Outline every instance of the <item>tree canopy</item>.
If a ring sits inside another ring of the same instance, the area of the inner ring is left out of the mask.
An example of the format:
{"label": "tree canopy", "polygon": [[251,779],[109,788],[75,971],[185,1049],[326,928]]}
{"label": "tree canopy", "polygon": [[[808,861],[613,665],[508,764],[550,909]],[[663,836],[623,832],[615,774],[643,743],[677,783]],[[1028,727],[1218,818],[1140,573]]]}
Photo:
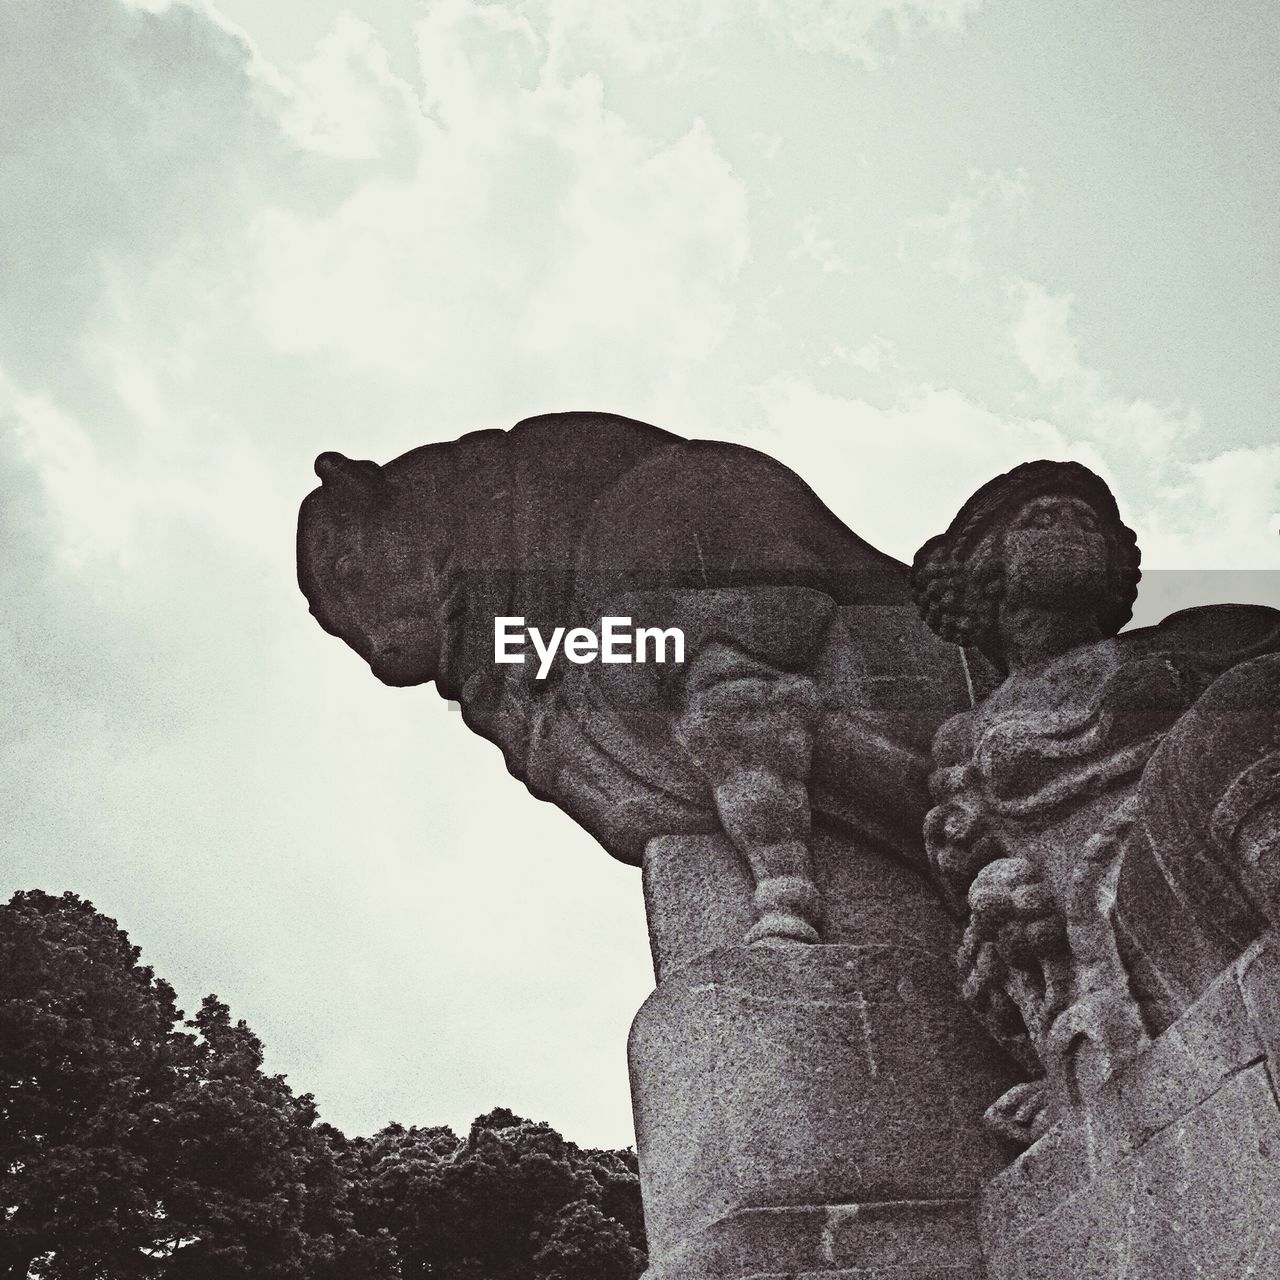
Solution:
{"label": "tree canopy", "polygon": [[264,1073],[261,1041],[213,995],[186,1021],[167,982],[156,977],[118,925],[75,894],[18,893],[0,912],[0,1280],[573,1280],[634,1280],[646,1263],[635,1153],[581,1149],[551,1129],[500,1108],[478,1118],[464,1138],[447,1129],[390,1125],[371,1137],[350,1138],[320,1121],[311,1095],[295,1095],[283,1076]]}

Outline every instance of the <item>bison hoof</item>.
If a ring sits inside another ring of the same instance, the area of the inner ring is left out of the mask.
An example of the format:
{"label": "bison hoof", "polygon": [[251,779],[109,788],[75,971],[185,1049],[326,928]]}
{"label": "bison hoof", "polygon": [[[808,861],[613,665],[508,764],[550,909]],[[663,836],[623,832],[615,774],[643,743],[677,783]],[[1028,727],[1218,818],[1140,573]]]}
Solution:
{"label": "bison hoof", "polygon": [[[764,877],[756,885],[753,901],[757,922],[744,938],[747,943],[813,944],[821,941],[817,923],[821,915],[821,902],[817,889],[807,875],[784,874]],[[796,842],[796,848],[804,852],[804,846]]]}
{"label": "bison hoof", "polygon": [[770,912],[763,915],[745,936],[746,944],[812,944],[820,941],[819,933],[813,924],[794,914],[782,912]]}

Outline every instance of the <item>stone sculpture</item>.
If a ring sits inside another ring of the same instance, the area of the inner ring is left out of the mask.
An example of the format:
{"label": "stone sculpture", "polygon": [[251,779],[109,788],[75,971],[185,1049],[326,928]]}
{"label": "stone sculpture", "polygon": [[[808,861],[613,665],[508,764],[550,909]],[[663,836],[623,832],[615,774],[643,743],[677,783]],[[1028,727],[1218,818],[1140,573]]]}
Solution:
{"label": "stone sculpture", "polygon": [[[960,935],[930,877],[921,833],[928,802],[929,745],[941,722],[970,703],[963,656],[924,627],[911,601],[907,568],[857,539],[785,466],[742,446],[690,440],[611,414],[560,414],[416,450],[383,467],[326,453],[316,463],[323,484],[304,500],[299,523],[299,581],[319,622],[354,648],[387,684],[430,682],[460,704],[466,724],[501,747],[511,773],[581,822],[613,856],[641,866],[658,987],[636,1016],[628,1047],[652,1280],[842,1273],[876,1260],[917,1264],[921,1275],[980,1275],[977,1197],[1008,1155],[982,1131],[982,1112],[1018,1075],[958,997],[950,959]],[[493,618],[515,616],[542,631],[618,616],[684,631],[684,664],[557,664],[540,680],[534,666],[495,663]]]}
{"label": "stone sculpture", "polygon": [[[1126,632],[1140,572],[1137,544],[1102,479],[1075,463],[1031,462],[985,484],[907,568],[857,539],[787,467],[743,446],[690,440],[611,414],[559,414],[418,449],[384,466],[324,453],[298,523],[299,580],[318,622],[357,651],[386,684],[435,683],[535,795],[561,806],[618,858],[641,867],[658,987],[635,1016],[628,1048],[652,1280],[898,1280],[1058,1280],[1065,1274],[1108,1280],[1275,1273],[1280,1266],[1280,1115],[1273,1088],[1280,1066],[1280,611],[1228,604],[1176,613],[1156,626]],[[612,617],[684,633],[683,663],[498,662],[493,620],[514,617],[543,634]],[[1185,1197],[1192,1169],[1249,1206],[1240,1240],[1212,1196]]]}
{"label": "stone sculpture", "polygon": [[1139,550],[1103,480],[1077,463],[1028,462],[984,485],[915,557],[912,589],[924,620],[943,639],[978,650],[1000,680],[981,704],[950,719],[936,735],[926,842],[931,865],[967,923],[959,957],[964,995],[996,1037],[1039,1079],[1013,1088],[989,1113],[990,1124],[1025,1143],[1085,1104],[1099,1085],[1173,1019],[1274,918],[1280,868],[1280,612],[1260,607],[1220,606],[1183,611],[1152,627],[1117,635],[1130,616],[1139,576]]}
{"label": "stone sculpture", "polygon": [[[637,864],[652,836],[724,831],[745,859],[754,879],[755,916],[748,940],[818,941],[823,917],[809,847],[813,810],[919,862],[929,735],[963,693],[962,667],[911,618],[905,569],[848,531],[794,474],[763,454],[737,445],[685,440],[651,426],[610,415],[565,413],[418,449],[385,467],[328,452],[316,462],[323,484],[303,504],[299,529],[299,581],[320,624],[349,643],[388,685],[434,682],[445,697],[458,700],[468,726],[501,746],[511,772],[580,821],[615,857]],[[690,651],[683,666],[571,665],[540,681],[531,666],[494,663],[494,617],[517,616],[539,628],[590,622],[611,614],[683,629]]]}

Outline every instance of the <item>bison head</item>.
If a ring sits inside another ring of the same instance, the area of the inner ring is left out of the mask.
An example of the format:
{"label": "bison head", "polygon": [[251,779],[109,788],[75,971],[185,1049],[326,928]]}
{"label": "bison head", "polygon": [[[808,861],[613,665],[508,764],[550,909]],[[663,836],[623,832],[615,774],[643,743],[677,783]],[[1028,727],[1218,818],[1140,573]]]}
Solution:
{"label": "bison head", "polygon": [[376,677],[389,686],[406,686],[429,682],[441,675],[445,643],[444,608],[446,596],[421,507],[406,501],[376,462],[351,460],[336,452],[321,453],[314,466],[322,484],[303,501],[298,524],[298,580],[312,613],[326,631],[339,637],[368,662]]}

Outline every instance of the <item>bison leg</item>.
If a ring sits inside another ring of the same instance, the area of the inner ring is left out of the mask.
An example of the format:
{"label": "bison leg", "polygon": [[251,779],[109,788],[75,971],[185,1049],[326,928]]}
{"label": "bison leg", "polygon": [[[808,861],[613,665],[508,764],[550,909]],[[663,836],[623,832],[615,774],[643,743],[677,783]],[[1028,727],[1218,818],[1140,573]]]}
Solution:
{"label": "bison leg", "polygon": [[813,878],[809,839],[811,823],[808,780],[819,700],[811,679],[784,673],[725,645],[716,644],[698,654],[687,670],[684,707],[675,727],[676,737],[709,782],[723,829],[745,859],[753,875],[756,922],[746,937],[748,942],[778,941],[818,942],[822,906]]}

